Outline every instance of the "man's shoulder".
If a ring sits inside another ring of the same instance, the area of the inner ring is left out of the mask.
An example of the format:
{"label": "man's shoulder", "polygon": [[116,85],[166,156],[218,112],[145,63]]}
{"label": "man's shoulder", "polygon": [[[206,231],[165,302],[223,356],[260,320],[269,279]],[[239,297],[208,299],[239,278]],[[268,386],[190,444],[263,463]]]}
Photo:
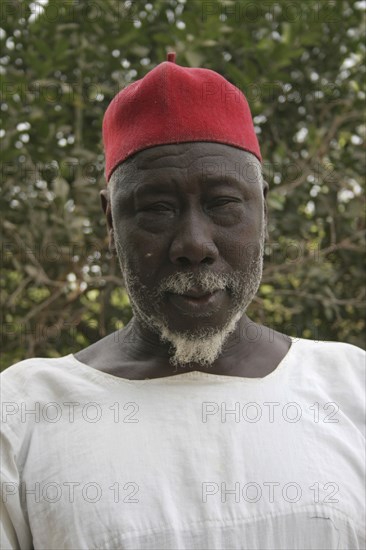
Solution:
{"label": "man's shoulder", "polygon": [[69,362],[72,354],[58,357],[37,357],[27,358],[14,363],[2,371],[0,374],[3,380],[14,378],[28,378],[35,374],[38,371],[57,367],[66,362]]}
{"label": "man's shoulder", "polygon": [[[325,405],[329,407],[335,406],[342,416],[342,422],[352,421],[364,438],[365,432],[365,394],[366,372],[366,354],[364,350],[352,344],[340,342],[305,340],[298,340],[299,346],[296,355],[298,361],[301,365],[300,374],[297,368],[293,371],[300,381],[301,387],[312,396],[318,395],[320,400],[326,401]],[[314,401],[318,400],[314,396]]]}
{"label": "man's shoulder", "polygon": [[325,360],[328,359],[333,361],[342,360],[347,360],[352,362],[361,363],[365,366],[366,352],[361,348],[353,344],[338,341],[316,340],[292,338],[292,345],[294,346],[298,345],[303,353],[307,353],[309,358],[321,358]]}
{"label": "man's shoulder", "polygon": [[322,340],[310,340],[300,339],[293,342],[292,346],[298,346],[298,352],[297,356],[302,358],[303,362],[314,367],[320,374],[327,374],[332,376],[336,376],[340,379],[349,377],[364,378],[366,371],[366,352],[357,346],[343,342],[334,342]]}
{"label": "man's shoulder", "polygon": [[55,358],[39,357],[29,358],[16,362],[1,372],[1,395],[2,399],[19,398],[24,397],[24,399],[37,395],[45,388],[56,389],[62,385],[61,380],[66,377],[67,366],[72,364],[73,360],[72,354]]}
{"label": "man's shoulder", "polygon": [[291,355],[289,355],[289,360],[297,367],[290,371],[296,376],[302,375],[306,380],[310,379],[317,383],[342,387],[342,385],[356,388],[357,392],[365,386],[366,368],[366,352],[361,348],[355,345],[336,341],[312,340],[293,338]]}
{"label": "man's shoulder", "polygon": [[40,357],[28,358],[17,362],[10,366],[1,373],[0,390],[2,406],[1,413],[2,432],[12,441],[16,438],[20,446],[28,429],[33,429],[34,425],[39,422],[41,409],[45,404],[62,402],[64,397],[68,395],[70,388],[70,381],[66,373],[70,371],[66,366],[71,363],[72,354],[67,356],[55,358]]}
{"label": "man's shoulder", "polygon": [[301,372],[308,383],[312,383],[327,388],[331,388],[335,392],[343,395],[348,398],[353,395],[356,402],[364,399],[365,382],[366,374],[366,354],[364,350],[355,345],[341,342],[307,340],[302,339],[292,344],[298,347],[295,356],[298,362],[302,364]]}

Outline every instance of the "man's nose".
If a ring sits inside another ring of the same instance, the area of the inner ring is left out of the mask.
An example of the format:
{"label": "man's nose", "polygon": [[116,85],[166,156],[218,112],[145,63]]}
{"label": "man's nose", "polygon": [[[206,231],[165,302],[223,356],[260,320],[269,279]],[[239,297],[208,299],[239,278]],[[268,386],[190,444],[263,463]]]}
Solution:
{"label": "man's nose", "polygon": [[212,265],[220,254],[213,240],[212,229],[211,225],[208,220],[204,220],[204,215],[190,211],[186,215],[181,218],[169,250],[169,256],[172,263],[182,266],[187,266],[203,264]]}

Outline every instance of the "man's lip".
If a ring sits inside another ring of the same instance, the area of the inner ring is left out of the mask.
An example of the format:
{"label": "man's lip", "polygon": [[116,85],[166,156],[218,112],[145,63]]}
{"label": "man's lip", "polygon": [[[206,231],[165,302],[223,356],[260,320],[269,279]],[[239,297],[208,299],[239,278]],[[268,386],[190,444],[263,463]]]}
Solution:
{"label": "man's lip", "polygon": [[191,289],[183,294],[182,295],[182,296],[190,298],[198,298],[198,299],[203,297],[208,296],[217,292],[217,290],[211,291],[203,291],[197,288],[191,288]]}
{"label": "man's lip", "polygon": [[168,292],[169,294],[173,294],[190,298],[200,298],[214,294],[222,289],[207,290],[203,290],[203,289],[197,286],[193,286],[195,287],[192,287],[187,291],[181,294],[179,293]]}
{"label": "man's lip", "polygon": [[191,288],[190,291],[183,295],[182,294],[168,293],[169,301],[175,305],[180,310],[184,313],[187,314],[207,313],[216,310],[220,305],[223,299],[225,292],[224,290],[216,290],[209,293],[201,291],[194,291]]}

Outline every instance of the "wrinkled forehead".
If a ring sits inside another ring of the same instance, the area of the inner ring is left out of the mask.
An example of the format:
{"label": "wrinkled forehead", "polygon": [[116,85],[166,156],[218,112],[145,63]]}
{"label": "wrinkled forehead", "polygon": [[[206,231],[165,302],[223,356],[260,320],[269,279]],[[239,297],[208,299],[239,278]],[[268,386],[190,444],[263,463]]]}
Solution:
{"label": "wrinkled forehead", "polygon": [[170,168],[175,168],[189,171],[200,170],[206,170],[210,172],[216,171],[218,173],[226,169],[231,170],[260,172],[261,165],[258,159],[252,154],[232,146],[219,143],[205,142],[195,142],[193,143],[187,143],[173,144],[158,146],[143,151],[135,155],[135,165],[137,170],[151,170],[158,169],[167,170]]}
{"label": "wrinkled forehead", "polygon": [[253,154],[231,146],[219,143],[212,143],[196,142],[194,143],[173,144],[157,146],[141,151],[127,161],[118,166],[112,175],[109,185],[112,192],[123,193],[123,189],[127,190],[141,182],[145,182],[152,178],[162,178],[174,176],[202,181],[220,180],[228,182],[233,181],[241,182],[246,185],[255,185],[262,184],[262,176],[261,163]]}

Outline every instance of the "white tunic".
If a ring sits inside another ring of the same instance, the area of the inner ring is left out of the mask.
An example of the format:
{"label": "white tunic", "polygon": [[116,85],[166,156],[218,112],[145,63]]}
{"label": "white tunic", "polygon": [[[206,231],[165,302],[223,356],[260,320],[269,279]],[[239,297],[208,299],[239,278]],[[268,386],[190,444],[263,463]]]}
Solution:
{"label": "white tunic", "polygon": [[1,548],[40,549],[168,549],[292,549],[365,549],[365,494],[364,490],[365,440],[365,353],[357,347],[346,344],[293,339],[289,352],[273,372],[263,378],[249,378],[210,374],[195,371],[156,379],[131,381],[98,371],[76,360],[72,354],[57,359],[33,358],[13,365],[2,374],[2,533]]}

